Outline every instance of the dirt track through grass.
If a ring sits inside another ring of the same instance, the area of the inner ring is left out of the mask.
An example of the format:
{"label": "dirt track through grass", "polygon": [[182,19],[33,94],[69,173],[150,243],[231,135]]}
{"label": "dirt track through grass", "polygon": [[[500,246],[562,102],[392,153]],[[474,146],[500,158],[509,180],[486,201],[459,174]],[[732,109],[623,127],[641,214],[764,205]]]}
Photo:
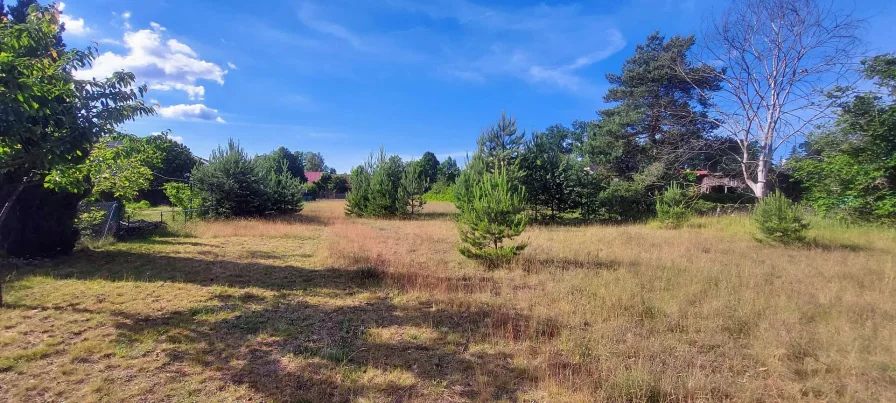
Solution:
{"label": "dirt track through grass", "polygon": [[634,401],[805,400],[896,401],[896,236],[892,230],[838,227],[819,222],[815,247],[790,249],[758,244],[747,221],[741,218],[701,219],[687,229],[672,231],[647,226],[531,227],[523,236],[531,246],[509,270],[486,272],[460,257],[454,249],[457,237],[450,206],[433,202],[417,221],[345,219],[339,202],[314,202],[300,216],[274,222],[257,220],[190,224],[175,234],[79,251],[71,258],[18,270],[6,290],[8,306],[0,311],[0,400],[225,401],[267,400],[282,401],[547,401],[618,400]]}

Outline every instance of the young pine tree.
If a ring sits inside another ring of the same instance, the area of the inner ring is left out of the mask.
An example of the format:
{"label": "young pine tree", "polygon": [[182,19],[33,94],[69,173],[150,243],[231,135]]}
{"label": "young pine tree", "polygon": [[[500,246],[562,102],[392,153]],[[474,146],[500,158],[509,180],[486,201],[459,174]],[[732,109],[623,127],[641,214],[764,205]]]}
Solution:
{"label": "young pine tree", "polygon": [[360,217],[365,216],[370,204],[370,171],[364,166],[358,166],[352,170],[350,175],[352,187],[351,191],[346,195],[346,201],[345,214]]}
{"label": "young pine tree", "polygon": [[277,171],[272,169],[260,172],[260,176],[263,181],[267,191],[268,199],[268,208],[270,212],[279,213],[295,213],[300,212],[303,208],[303,201],[302,197],[304,188],[300,179],[296,177],[289,171],[289,166],[284,160]]}
{"label": "young pine tree", "polygon": [[766,241],[788,245],[801,243],[806,240],[805,231],[810,227],[805,219],[803,211],[798,205],[790,200],[779,191],[777,191],[761,199],[754,210],[753,219]]}
{"label": "young pine tree", "polygon": [[670,228],[678,228],[685,224],[693,215],[691,208],[692,200],[682,186],[673,182],[666,190],[656,196],[656,208],[658,220],[664,225]]}
{"label": "young pine tree", "polygon": [[238,143],[231,139],[228,143],[226,148],[220,146],[212,152],[207,165],[197,165],[192,172],[192,179],[195,189],[199,191],[210,209],[210,214],[214,216],[233,217],[258,215],[267,211],[269,203],[269,196],[255,165]]}
{"label": "young pine tree", "polygon": [[423,171],[424,165],[419,162],[412,161],[406,168],[402,177],[401,184],[401,196],[402,200],[406,200],[407,206],[407,210],[410,214],[414,214],[423,208],[426,202],[423,196],[426,192],[429,184],[428,180],[424,176],[425,172]]}
{"label": "young pine tree", "polygon": [[[460,240],[466,245],[459,246],[459,252],[466,257],[480,262],[491,269],[503,266],[526,247],[525,243],[505,244],[505,240],[513,239],[522,233],[528,222],[528,217],[525,211],[524,190],[510,181],[504,168],[487,174],[471,182],[471,188],[465,198],[457,201],[460,208],[459,223]],[[464,172],[468,177],[470,172]]]}

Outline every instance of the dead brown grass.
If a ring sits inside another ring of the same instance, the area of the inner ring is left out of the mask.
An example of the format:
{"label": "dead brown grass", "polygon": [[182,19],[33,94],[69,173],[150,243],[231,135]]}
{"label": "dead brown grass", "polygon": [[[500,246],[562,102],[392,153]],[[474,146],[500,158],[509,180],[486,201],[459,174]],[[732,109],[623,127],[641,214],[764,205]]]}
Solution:
{"label": "dead brown grass", "polygon": [[429,203],[424,215],[413,220],[364,220],[343,217],[341,202],[310,202],[300,218],[199,223],[180,229],[182,236],[160,237],[81,251],[70,259],[20,270],[7,291],[9,306],[0,315],[0,401],[77,400],[473,401],[782,401],[896,401],[896,233],[886,229],[844,228],[819,221],[813,248],[783,248],[756,243],[749,223],[742,218],[702,219],[683,230],[665,230],[646,226],[532,227],[523,235],[530,247],[509,269],[487,272],[462,258],[455,250],[457,235],[450,204]]}

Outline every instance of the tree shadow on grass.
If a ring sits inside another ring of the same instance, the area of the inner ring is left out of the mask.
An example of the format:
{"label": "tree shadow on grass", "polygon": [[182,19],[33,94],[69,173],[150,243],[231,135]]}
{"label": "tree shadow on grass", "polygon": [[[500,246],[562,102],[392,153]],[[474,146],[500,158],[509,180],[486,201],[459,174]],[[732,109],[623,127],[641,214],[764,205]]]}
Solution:
{"label": "tree shadow on grass", "polygon": [[[91,251],[30,272],[68,278],[120,281],[177,281],[205,286],[226,285],[239,288],[257,287],[278,292],[272,296],[262,296],[249,290],[220,292],[202,305],[158,314],[140,314],[118,311],[102,311],[116,330],[115,343],[123,348],[148,338],[154,340],[154,351],[140,352],[140,356],[163,355],[165,362],[155,371],[176,372],[187,366],[248,389],[266,399],[278,401],[350,401],[365,398],[373,400],[515,400],[518,393],[536,380],[533,372],[515,363],[511,354],[495,347],[495,340],[508,343],[555,338],[560,325],[499,308],[470,304],[451,307],[425,300],[396,303],[384,293],[374,293],[372,299],[347,299],[346,303],[326,304],[312,298],[318,290],[322,297],[332,298],[359,290],[375,291],[388,286],[377,271],[370,269],[315,269],[164,256],[115,251]],[[297,295],[288,291],[317,289]]]}
{"label": "tree shadow on grass", "polygon": [[[535,379],[532,373],[512,362],[512,356],[507,353],[469,349],[471,344],[486,337],[496,327],[509,326],[521,338],[528,324],[521,316],[516,325],[500,322],[487,310],[434,310],[427,305],[399,306],[384,299],[349,307],[325,307],[301,301],[275,300],[260,306],[210,306],[235,313],[226,319],[204,320],[212,311],[177,312],[158,317],[142,317],[116,316],[120,341],[141,339],[145,333],[154,333],[166,344],[165,355],[171,363],[193,363],[216,372],[233,383],[247,386],[269,399],[280,401],[349,401],[364,397],[380,400],[432,399],[461,400],[486,400],[513,399],[518,391]],[[433,328],[435,334],[416,342],[413,338],[386,339],[375,337],[376,329],[395,328]],[[406,374],[410,374],[415,382],[407,384]],[[433,385],[442,385],[443,390],[433,391]],[[365,372],[374,375],[362,381]],[[553,337],[546,329],[542,337]]]}
{"label": "tree shadow on grass", "polygon": [[29,273],[50,275],[59,278],[98,279],[113,281],[156,281],[181,282],[205,286],[227,286],[239,288],[255,287],[276,291],[326,288],[351,289],[368,280],[375,280],[371,269],[341,269],[331,268],[313,269],[294,266],[281,266],[259,263],[252,263],[182,257],[108,250],[103,251],[83,250],[72,256],[54,262],[50,265],[35,268]]}

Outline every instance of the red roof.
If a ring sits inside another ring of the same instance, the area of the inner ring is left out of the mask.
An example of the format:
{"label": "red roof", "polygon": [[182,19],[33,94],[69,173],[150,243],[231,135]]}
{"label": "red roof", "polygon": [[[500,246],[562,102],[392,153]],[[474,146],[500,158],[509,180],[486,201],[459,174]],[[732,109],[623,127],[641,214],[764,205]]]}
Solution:
{"label": "red roof", "polygon": [[308,181],[308,183],[314,183],[319,180],[320,180],[322,176],[322,172],[318,171],[313,171],[311,172],[305,172],[305,175]]}

